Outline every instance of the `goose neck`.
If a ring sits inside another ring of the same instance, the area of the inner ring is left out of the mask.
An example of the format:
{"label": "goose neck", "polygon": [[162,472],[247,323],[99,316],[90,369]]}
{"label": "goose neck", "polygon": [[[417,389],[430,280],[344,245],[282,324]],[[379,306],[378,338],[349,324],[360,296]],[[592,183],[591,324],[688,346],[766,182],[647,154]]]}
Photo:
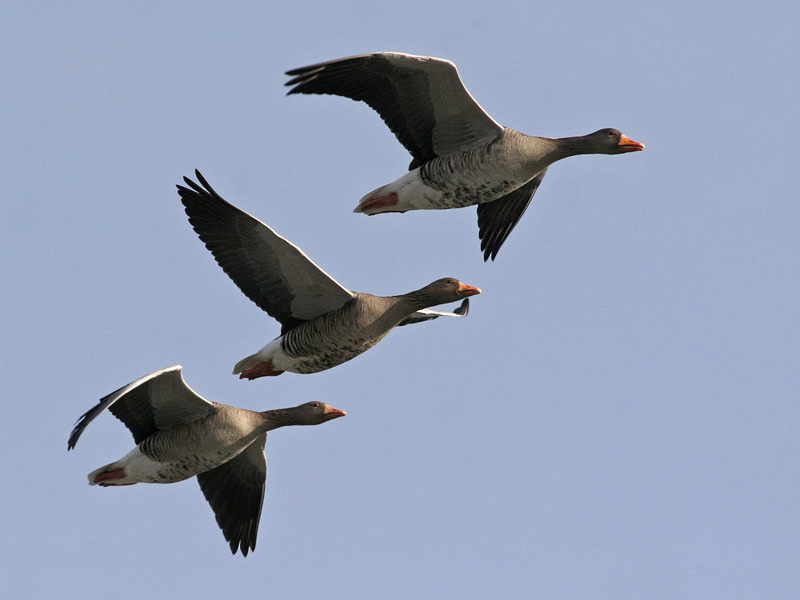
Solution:
{"label": "goose neck", "polygon": [[296,415],[292,409],[274,409],[266,411],[260,413],[265,420],[265,430],[268,431],[279,428],[284,426],[293,425],[297,423]]}
{"label": "goose neck", "polygon": [[574,136],[570,137],[559,138],[555,139],[556,145],[555,151],[558,155],[557,160],[571,156],[595,153],[596,151],[591,144],[587,136]]}

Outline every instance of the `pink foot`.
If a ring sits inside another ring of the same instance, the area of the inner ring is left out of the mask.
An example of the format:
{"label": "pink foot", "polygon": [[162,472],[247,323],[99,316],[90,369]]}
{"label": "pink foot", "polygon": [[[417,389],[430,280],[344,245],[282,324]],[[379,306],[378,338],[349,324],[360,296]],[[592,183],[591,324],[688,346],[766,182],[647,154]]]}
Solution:
{"label": "pink foot", "polygon": [[239,378],[241,379],[245,378],[250,380],[264,376],[277,376],[283,373],[283,370],[275,370],[272,360],[259,363],[254,367],[241,372]]}
{"label": "pink foot", "polygon": [[[396,205],[399,199],[397,193],[393,192],[387,196],[378,197],[369,199],[363,202],[359,205],[358,209],[361,213],[374,208],[379,208]],[[387,213],[391,211],[383,211]],[[405,212],[403,211],[395,211],[398,212]]]}

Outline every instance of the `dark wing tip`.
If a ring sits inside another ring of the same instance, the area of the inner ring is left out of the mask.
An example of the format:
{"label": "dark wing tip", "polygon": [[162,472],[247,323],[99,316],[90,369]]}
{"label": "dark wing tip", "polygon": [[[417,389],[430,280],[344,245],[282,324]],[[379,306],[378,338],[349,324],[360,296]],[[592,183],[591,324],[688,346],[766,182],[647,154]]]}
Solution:
{"label": "dark wing tip", "polygon": [[546,173],[546,168],[521,187],[498,199],[478,205],[477,210],[478,217],[479,235],[481,242],[481,249],[484,253],[484,261],[494,260],[502,246],[526,210]]}
{"label": "dark wing tip", "polygon": [[[216,521],[232,553],[236,554],[239,549],[244,557],[256,548],[256,541],[264,495],[265,461],[262,470],[248,462],[248,458],[240,455],[230,461],[197,476],[198,483],[215,516]],[[259,444],[258,449],[247,448],[244,453],[258,451],[263,457],[263,445]]]}
{"label": "dark wing tip", "polygon": [[503,236],[491,235],[487,233],[483,235],[484,231],[479,233],[481,243],[480,248],[483,253],[483,258],[484,262],[488,262],[490,259],[494,261],[497,254],[498,254],[499,250],[508,235]]}
{"label": "dark wing tip", "polygon": [[483,258],[484,262],[488,262],[489,260],[494,261],[499,251],[502,241],[497,244],[487,244],[483,242],[481,244],[481,249],[483,252]]}
{"label": "dark wing tip", "polygon": [[222,199],[221,197],[206,180],[199,170],[195,169],[195,175],[200,185],[185,175],[183,179],[188,188],[178,184],[176,186],[182,199],[196,194],[201,195],[209,195],[218,199]]}
{"label": "dark wing tip", "polygon": [[233,524],[232,529],[229,522],[227,527],[223,530],[223,534],[229,543],[232,554],[236,554],[237,550],[241,551],[242,556],[246,557],[250,551],[254,551],[256,546],[256,541],[258,522],[259,519],[249,519],[242,522]]}
{"label": "dark wing tip", "polygon": [[104,410],[107,408],[108,404],[107,400],[112,396],[118,393],[122,388],[104,397],[93,407],[84,413],[76,422],[68,438],[68,451],[74,448],[79,438],[90,422]]}
{"label": "dark wing tip", "polygon": [[[479,230],[480,248],[483,253],[483,262],[494,261],[501,247],[508,237],[516,222],[513,218],[509,218],[505,211],[501,211],[500,214],[489,213],[484,207],[483,211],[487,211],[482,214],[482,210],[483,205],[479,205],[478,215],[479,217]],[[500,200],[496,200],[492,202],[500,202]]]}
{"label": "dark wing tip", "polygon": [[293,79],[283,85],[291,85],[301,78],[307,73],[314,70],[318,69],[320,65],[310,65],[308,66],[300,67],[291,69],[284,72],[284,74],[288,76],[293,77]]}
{"label": "dark wing tip", "polygon": [[291,78],[283,84],[287,87],[292,86],[287,95],[302,93],[322,93],[316,90],[308,89],[307,84],[316,78],[318,73],[322,72],[325,68],[325,64],[318,64],[292,69],[284,73]]}
{"label": "dark wing tip", "polygon": [[83,416],[76,424],[70,434],[68,441],[68,451],[72,450],[75,446],[84,428],[83,424],[82,426]]}
{"label": "dark wing tip", "polygon": [[233,537],[229,540],[229,544],[232,554],[236,554],[239,549],[243,557],[247,556],[249,551],[255,551],[255,538],[248,541],[247,536],[243,535],[239,537]]}
{"label": "dark wing tip", "polygon": [[463,317],[467,316],[469,312],[469,299],[465,298],[462,302],[460,306],[453,311],[453,313]]}
{"label": "dark wing tip", "polygon": [[68,439],[68,451],[72,450],[75,446],[79,437],[80,437],[82,431],[82,427],[80,425],[81,420],[79,420],[74,427],[71,432]]}

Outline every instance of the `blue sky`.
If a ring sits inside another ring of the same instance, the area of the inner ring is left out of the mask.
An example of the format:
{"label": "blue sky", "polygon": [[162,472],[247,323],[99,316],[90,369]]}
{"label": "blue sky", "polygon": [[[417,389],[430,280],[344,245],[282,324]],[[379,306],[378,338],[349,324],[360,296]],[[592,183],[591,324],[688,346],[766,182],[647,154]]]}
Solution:
{"label": "blue sky", "polygon": [[[797,40],[800,10],[795,3],[678,3],[659,9],[626,3],[430,2],[376,3],[178,3],[163,4],[15,3],[5,6],[1,28],[3,125],[0,162],[5,198],[0,236],[4,395],[0,569],[8,597],[100,598],[185,597],[355,598],[795,598],[800,594],[799,333],[797,134],[800,128]],[[369,108],[343,98],[284,96],[285,69],[377,49],[442,56],[455,61],[471,93],[497,121],[527,133],[558,138],[613,126],[648,146],[642,154],[569,158],[551,168],[530,208],[492,265],[481,261],[474,208],[367,217],[350,212],[362,194],[403,174],[410,157]],[[229,281],[190,229],[173,186],[197,167],[225,198],[270,224],[350,289],[385,294],[405,292],[447,275],[483,288],[468,316],[398,329],[372,351],[324,374],[241,381],[230,374],[233,364],[277,334],[279,328]],[[104,489],[87,486],[86,473],[130,450],[133,438],[109,413],[94,421],[69,455],[65,443],[73,422],[101,396],[151,371],[179,362],[190,385],[208,399],[261,410],[323,399],[349,415],[322,427],[276,430],[267,443],[269,474],[257,550],[246,559],[230,554],[196,482]]]}

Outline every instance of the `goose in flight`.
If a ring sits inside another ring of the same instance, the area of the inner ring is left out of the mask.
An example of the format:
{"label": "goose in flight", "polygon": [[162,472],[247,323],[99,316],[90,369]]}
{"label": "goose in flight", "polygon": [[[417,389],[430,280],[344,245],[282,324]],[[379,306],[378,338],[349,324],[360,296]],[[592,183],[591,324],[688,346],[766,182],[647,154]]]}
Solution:
{"label": "goose in flight", "polygon": [[555,138],[529,136],[501,125],[486,113],[465,88],[453,63],[445,59],[392,52],[382,52],[352,56],[286,71],[291,78],[285,85],[291,86],[288,94],[333,94],[364,102],[374,109],[413,157],[408,173],[364,196],[354,211],[370,215],[421,209],[445,209],[477,205],[479,234],[484,260],[494,260],[501,246],[524,213],[550,165],[566,157],[582,154],[618,154],[644,150],[644,145],[629,138],[615,129],[605,128],[584,136]]}
{"label": "goose in flight", "polygon": [[68,450],[72,449],[89,423],[107,408],[132,432],[136,447],[121,459],[94,470],[88,476],[90,485],[119,486],[140,483],[171,483],[197,476],[200,487],[215,514],[217,522],[233,553],[240,549],[244,556],[254,549],[265,489],[266,471],[265,444],[268,431],[289,425],[316,425],[347,414],[320,402],[309,402],[295,407],[257,412],[208,401],[197,394],[184,382],[180,364],[153,372],[111,393],[79,418],[69,437]]}
{"label": "goose in flight", "polygon": [[[185,177],[186,186],[177,187],[191,225],[222,268],[247,297],[281,323],[281,334],[255,353],[239,361],[232,370],[242,378],[252,379],[264,376],[275,376],[287,371],[306,374],[326,370],[353,358],[375,345],[394,327],[445,316],[462,317],[468,313],[468,297],[480,293],[480,288],[467,285],[451,277],[442,278],[418,290],[395,296],[379,296],[347,290],[308,258],[302,250],[253,217],[229,203],[216,193],[200,173],[195,171],[199,184]],[[461,300],[461,305],[452,312],[432,310],[428,307]]]}

